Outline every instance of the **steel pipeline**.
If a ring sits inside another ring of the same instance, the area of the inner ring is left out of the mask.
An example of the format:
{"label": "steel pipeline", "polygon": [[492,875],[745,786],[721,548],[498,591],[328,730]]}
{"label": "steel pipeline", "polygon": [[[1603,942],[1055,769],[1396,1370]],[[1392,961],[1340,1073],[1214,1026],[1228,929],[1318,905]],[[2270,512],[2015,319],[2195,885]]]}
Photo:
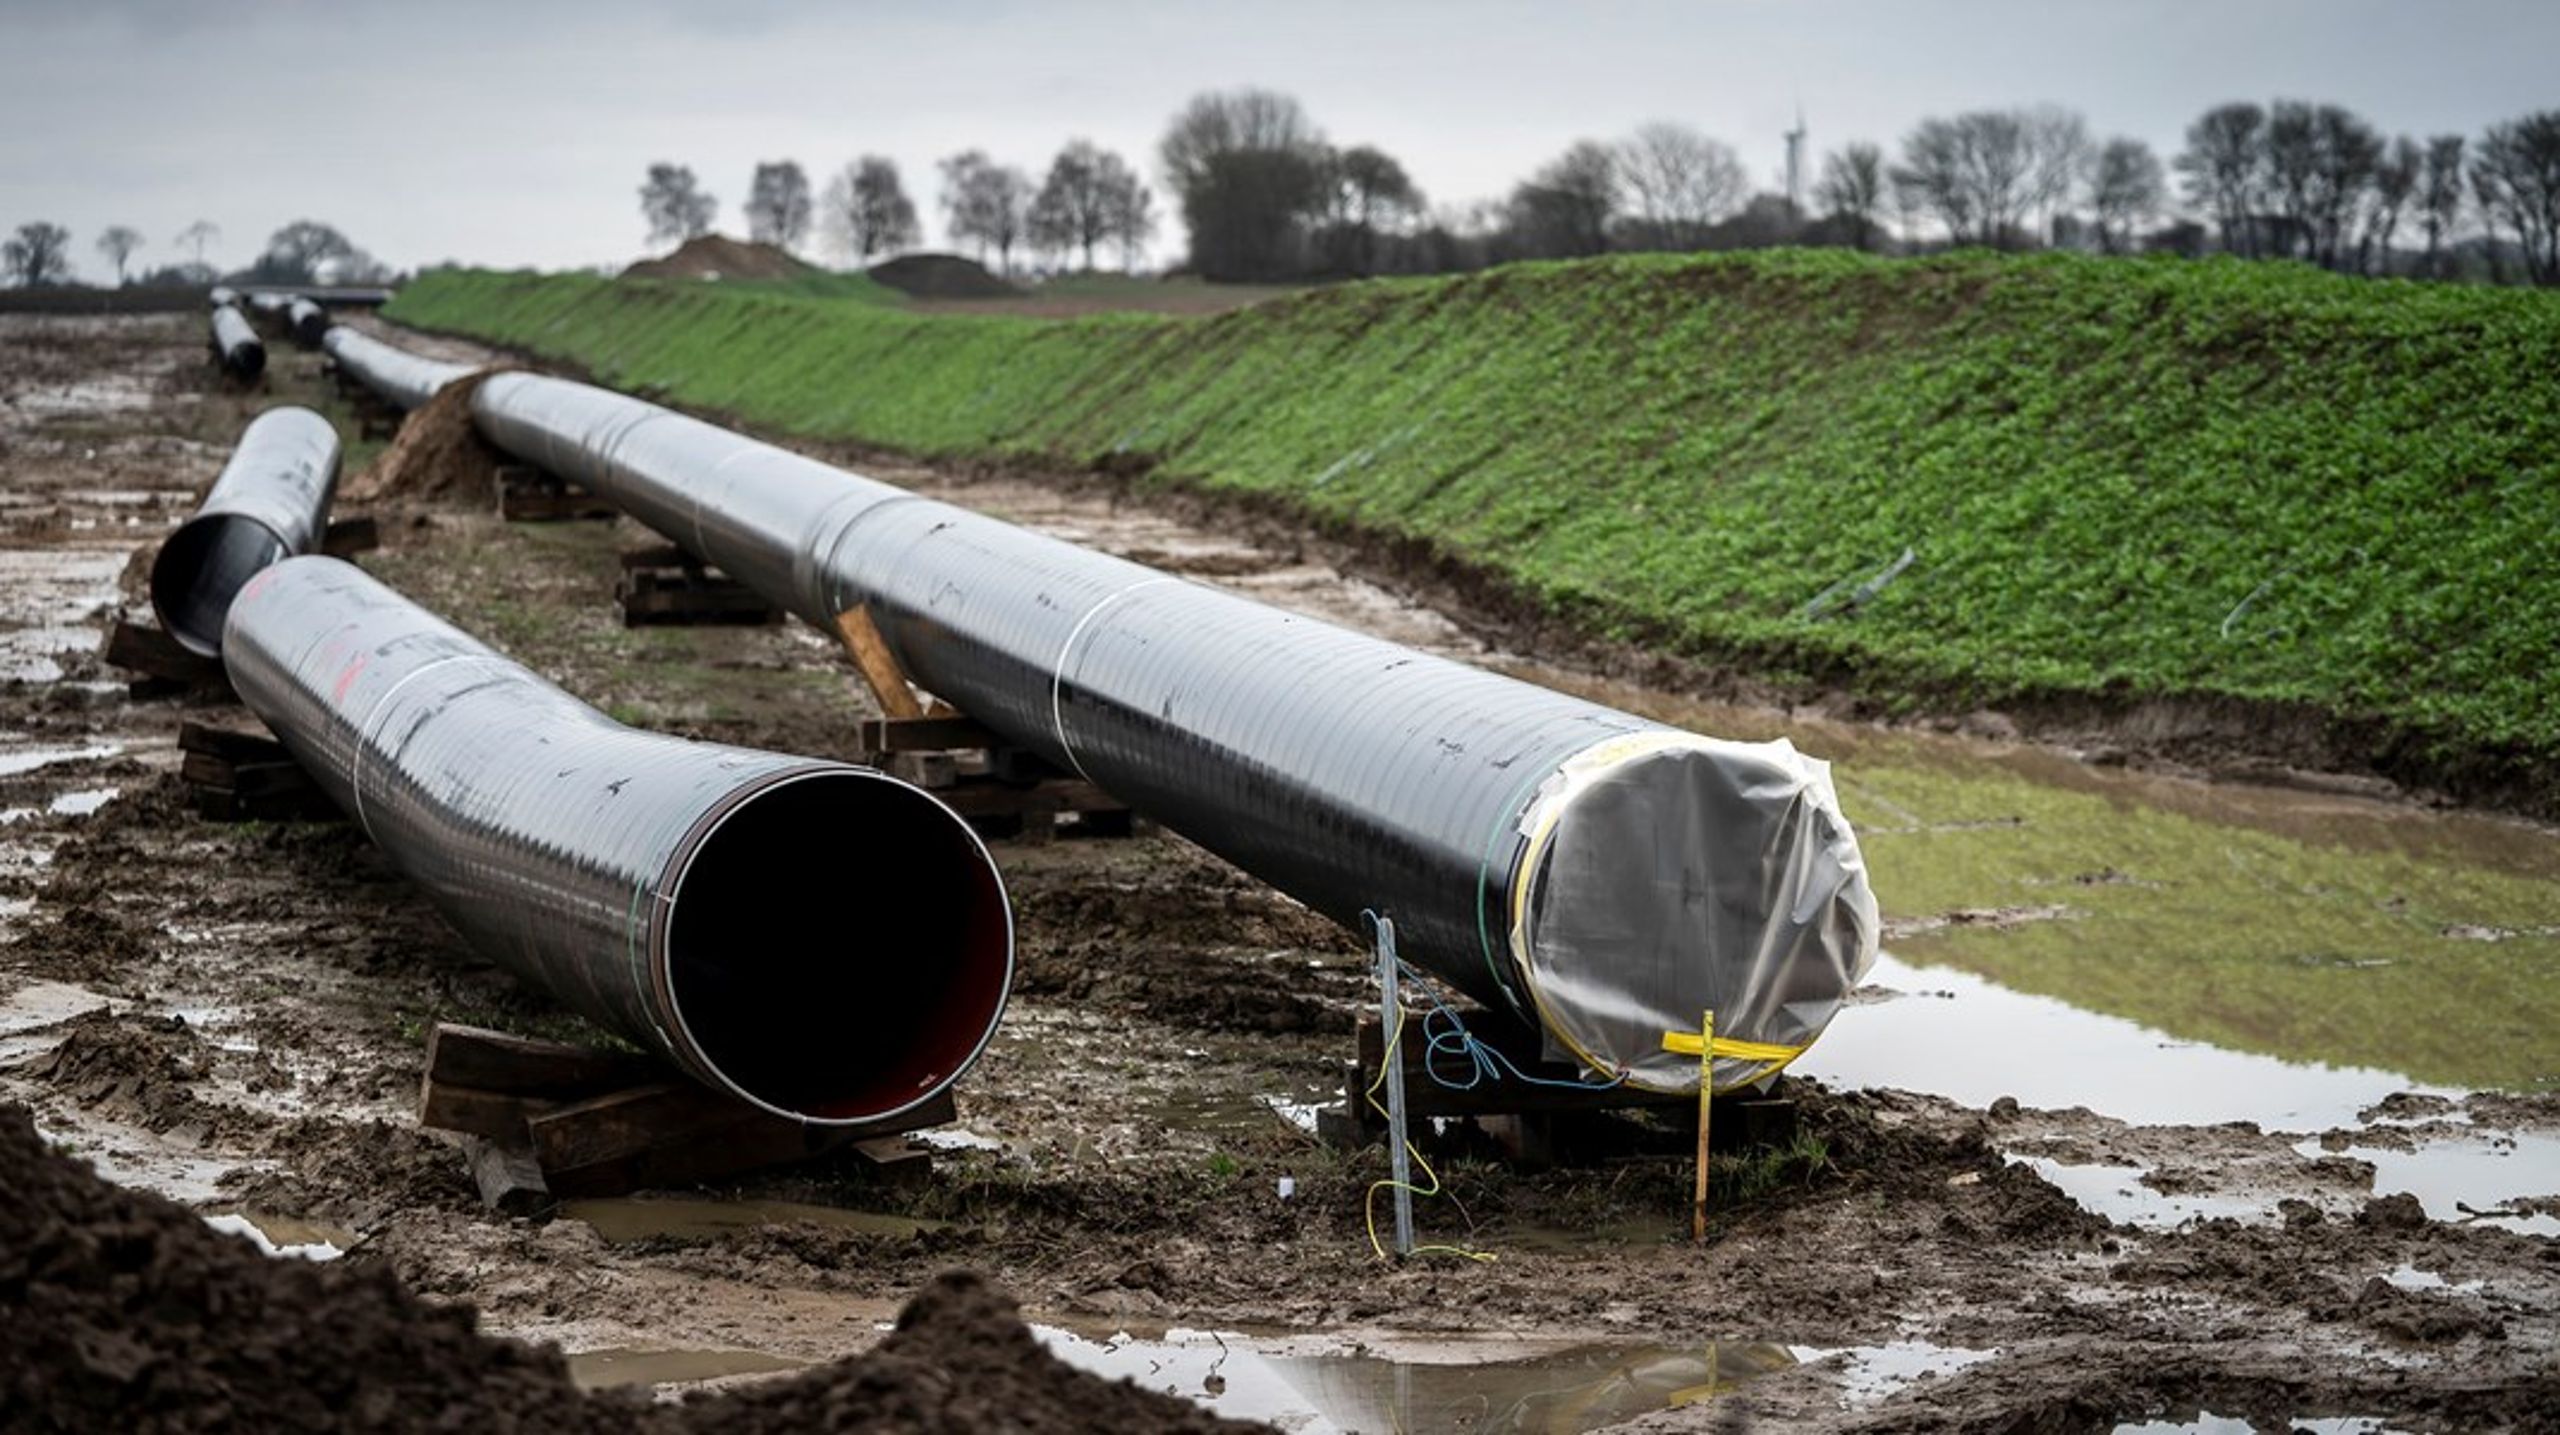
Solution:
{"label": "steel pipeline", "polygon": [[327,329],[320,346],[344,372],[402,411],[420,408],[446,385],[476,372],[474,366],[443,362],[415,355],[341,324]]}
{"label": "steel pipeline", "polygon": [[643,733],[610,720],[342,562],[313,555],[264,569],[233,602],[223,643],[231,683],[329,794],[477,948],[601,1025],[670,1059],[699,1079],[768,1110],[824,1125],[879,1120],[925,1102],[971,1066],[996,1026],[1012,980],[1012,923],[1000,877],[976,834],[932,796],[874,770]]}
{"label": "steel pipeline", "polygon": [[500,448],[589,486],[663,534],[817,625],[866,604],[907,673],[991,727],[1348,926],[1370,908],[1391,913],[1407,954],[1470,994],[1544,1029],[1551,1051],[1602,1075],[1665,1091],[1697,1088],[1697,1060],[1664,1052],[1661,1038],[1714,1010],[1718,1035],[1771,1048],[1717,1061],[1719,1088],[1755,1079],[1819,1034],[1873,958],[1879,929],[1874,898],[1824,765],[1777,744],[1722,743],[1266,606],[907,493],[619,394],[563,380],[505,372],[474,391],[476,424]]}
{"label": "steel pipeline", "polygon": [[217,362],[235,379],[244,383],[255,381],[263,371],[266,357],[264,346],[249,322],[236,306],[226,304],[213,308],[210,318],[210,344]]}
{"label": "steel pipeline", "polygon": [[296,343],[306,349],[319,346],[331,323],[323,307],[306,296],[296,295],[290,298],[285,311],[288,330]]}
{"label": "steel pipeline", "polygon": [[316,412],[296,406],[265,410],[251,421],[197,512],[162,543],[149,572],[149,598],[164,630],[188,650],[211,657],[219,651],[225,615],[241,587],[258,571],[285,558],[315,550],[324,532],[341,462],[340,442],[334,426]]}

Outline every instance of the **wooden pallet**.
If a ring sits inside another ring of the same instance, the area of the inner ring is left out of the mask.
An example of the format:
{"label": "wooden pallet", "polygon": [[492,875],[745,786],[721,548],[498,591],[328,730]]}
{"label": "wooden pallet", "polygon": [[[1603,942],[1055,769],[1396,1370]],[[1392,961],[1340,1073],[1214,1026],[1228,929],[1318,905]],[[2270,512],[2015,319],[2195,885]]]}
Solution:
{"label": "wooden pallet", "polygon": [[121,614],[109,626],[99,653],[104,663],[136,675],[128,682],[128,695],[135,699],[182,697],[221,702],[235,701],[219,660],[192,652],[155,624]]}
{"label": "wooden pallet", "polygon": [[930,1173],[930,1154],[907,1139],[909,1133],[952,1122],[957,1114],[948,1092],[899,1118],[860,1127],[815,1127],[773,1115],[697,1084],[651,1057],[518,1037],[474,1027],[439,1024],[431,1033],[419,1107],[421,1125],[460,1134],[485,1205],[510,1214],[534,1214],[561,1199],[619,1195],[640,1189],[694,1184],[842,1150],[883,1176],[910,1180]]}
{"label": "wooden pallet", "polygon": [[614,508],[587,488],[533,467],[521,465],[498,465],[492,477],[498,515],[511,522],[610,520],[618,515]]}
{"label": "wooden pallet", "polygon": [[1061,835],[1128,838],[1146,829],[1130,809],[1096,785],[1017,746],[943,702],[918,696],[865,608],[856,608],[838,617],[838,630],[859,675],[886,716],[859,722],[858,741],[867,762],[930,791],[983,835],[1042,845]]}
{"label": "wooden pallet", "polygon": [[616,595],[624,626],[697,625],[765,626],[781,622],[782,610],[744,584],[708,567],[670,543],[623,551]]}
{"label": "wooden pallet", "polygon": [[281,744],[267,734],[241,727],[187,720],[180,726],[181,776],[197,814],[216,821],[334,820],[342,815]]}
{"label": "wooden pallet", "polygon": [[[1673,1131],[1659,1142],[1668,1150],[1683,1148],[1694,1138],[1697,1096],[1583,1082],[1574,1068],[1545,1059],[1540,1037],[1491,1012],[1468,1008],[1458,1013],[1472,1036],[1536,1082],[1514,1080],[1506,1073],[1463,1087],[1446,1083],[1467,1081],[1472,1065],[1449,1053],[1430,1060],[1421,1016],[1408,1015],[1399,1044],[1408,1117],[1421,1130],[1433,1118],[1467,1122],[1519,1164],[1543,1166],[1623,1155],[1652,1136],[1621,1117],[1648,1110],[1669,1119]],[[1353,1061],[1344,1064],[1347,1100],[1342,1110],[1319,1113],[1318,1134],[1332,1144],[1354,1148],[1384,1140],[1387,1121],[1363,1095],[1377,1085],[1385,1050],[1383,1021],[1374,1013],[1360,1019]],[[1719,1150],[1783,1144],[1794,1136],[1796,1107],[1772,1091],[1716,1096],[1713,1117]]]}

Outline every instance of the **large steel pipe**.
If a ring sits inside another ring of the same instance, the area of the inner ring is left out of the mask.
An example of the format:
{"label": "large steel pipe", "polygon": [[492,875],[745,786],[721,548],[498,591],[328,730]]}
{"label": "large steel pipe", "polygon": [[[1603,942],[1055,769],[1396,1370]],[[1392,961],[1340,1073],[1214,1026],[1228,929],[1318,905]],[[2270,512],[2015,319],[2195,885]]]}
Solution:
{"label": "large steel pipe", "polygon": [[847,1124],[891,1117],[935,1096],[973,1063],[997,1024],[1012,980],[1012,923],[1002,883],[983,845],[963,821],[926,793],[870,769],[641,733],[610,720],[344,563],[320,556],[291,559],[259,573],[231,607],[223,654],[232,685],[336,801],[477,948],[588,1017],[746,1102],[812,1123]]}
{"label": "large steel pipe", "polygon": [[[1544,1029],[1556,1054],[1651,1089],[1696,1089],[1697,1061],[1661,1050],[1665,1031],[1694,1031],[1711,1008],[1721,1036],[1798,1049],[1821,1032],[1873,957],[1879,920],[1858,849],[1821,764],[1786,745],[1719,742],[1257,603],[912,495],[624,396],[556,378],[500,373],[474,392],[476,422],[498,447],[590,486],[642,521],[816,624],[867,604],[906,671],[986,724],[1347,925],[1372,908],[1394,916],[1404,952],[1476,997]],[[1719,1087],[1757,1079],[1777,1057],[1722,1060]]]}
{"label": "large steel pipe", "polygon": [[403,412],[421,407],[442,388],[477,371],[473,366],[434,360],[415,355],[341,324],[327,329],[320,346],[345,373]]}
{"label": "large steel pipe", "polygon": [[239,590],[258,571],[288,557],[313,551],[324,533],[341,462],[340,440],[333,425],[315,412],[296,406],[265,410],[251,421],[198,511],[160,546],[149,573],[149,597],[163,629],[187,649],[205,656],[218,654],[226,614]]}
{"label": "large steel pipe", "polygon": [[235,379],[244,383],[253,382],[262,374],[266,358],[264,346],[249,322],[236,306],[226,304],[213,309],[210,318],[210,343],[217,362]]}
{"label": "large steel pipe", "polygon": [[328,315],[321,305],[307,297],[298,295],[290,298],[285,312],[288,329],[297,344],[306,349],[318,347],[331,325]]}

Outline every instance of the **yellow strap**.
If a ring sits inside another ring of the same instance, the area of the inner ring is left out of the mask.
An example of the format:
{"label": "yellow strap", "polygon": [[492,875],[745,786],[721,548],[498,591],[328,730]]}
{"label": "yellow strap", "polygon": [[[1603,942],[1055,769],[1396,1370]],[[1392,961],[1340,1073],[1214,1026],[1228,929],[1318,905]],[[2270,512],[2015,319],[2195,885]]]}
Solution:
{"label": "yellow strap", "polygon": [[[1716,1056],[1758,1061],[1787,1062],[1802,1054],[1806,1047],[1749,1041],[1719,1036],[1712,1043]],[[1704,1055],[1704,1046],[1699,1032],[1666,1031],[1662,1038],[1662,1049],[1670,1053],[1695,1056]]]}

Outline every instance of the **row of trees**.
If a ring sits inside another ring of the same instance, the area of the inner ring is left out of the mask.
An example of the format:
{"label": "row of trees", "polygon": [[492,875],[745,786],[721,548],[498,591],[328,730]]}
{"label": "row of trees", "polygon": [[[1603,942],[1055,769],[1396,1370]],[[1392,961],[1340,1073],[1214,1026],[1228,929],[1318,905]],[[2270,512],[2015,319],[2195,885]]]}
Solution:
{"label": "row of trees", "polygon": [[[965,150],[939,162],[946,230],[955,244],[972,245],[1009,273],[1019,249],[1094,268],[1099,250],[1116,244],[1128,266],[1158,228],[1151,192],[1123,157],[1079,138],[1062,148],[1037,186],[1022,170],[993,162],[983,150]],[[920,242],[921,228],[896,164],[886,157],[866,154],[831,176],[814,198],[807,174],[796,161],[764,162],[755,167],[743,213],[750,239],[789,249],[801,247],[814,233],[829,249],[862,265]],[[710,232],[718,206],[688,166],[660,163],[651,165],[639,195],[650,242],[682,241]]]}
{"label": "row of trees", "polygon": [[[1447,270],[1528,257],[1572,257],[1618,250],[1733,248],[1792,242],[1906,250],[1953,244],[2012,249],[2056,245],[2110,252],[2150,249],[2300,258],[2350,272],[2452,275],[2449,248],[2470,220],[2490,277],[2560,282],[2560,110],[2492,126],[2468,152],[2463,136],[2387,140],[2367,122],[2335,104],[2220,105],[2192,125],[2173,168],[2138,137],[2097,137],[2079,112],[2052,105],[1923,118],[1890,155],[1877,143],[1851,143],[1824,156],[1809,195],[1754,193],[1732,147],[1678,123],[1654,122],[1615,142],[1579,140],[1496,201],[1431,213],[1396,161],[1368,147],[1335,151],[1292,98],[1249,89],[1197,97],[1171,121],[1160,148],[1161,168],[1191,230],[1191,266],[1210,278],[1257,279],[1398,270]],[[2404,225],[2425,238],[2414,258],[2399,247]]]}
{"label": "row of trees", "polygon": [[[311,220],[298,220],[275,231],[252,264],[225,277],[204,259],[205,248],[221,236],[219,225],[198,219],[172,239],[172,247],[190,252],[192,258],[138,274],[131,273],[131,258],[147,246],[143,234],[127,225],[112,225],[95,237],[94,248],[114,268],[117,285],[201,285],[227,277],[240,282],[280,284],[375,283],[389,279],[393,273],[331,226]],[[37,221],[21,224],[12,237],[0,244],[0,274],[19,287],[39,287],[68,283],[73,277],[71,231],[56,223]]]}

